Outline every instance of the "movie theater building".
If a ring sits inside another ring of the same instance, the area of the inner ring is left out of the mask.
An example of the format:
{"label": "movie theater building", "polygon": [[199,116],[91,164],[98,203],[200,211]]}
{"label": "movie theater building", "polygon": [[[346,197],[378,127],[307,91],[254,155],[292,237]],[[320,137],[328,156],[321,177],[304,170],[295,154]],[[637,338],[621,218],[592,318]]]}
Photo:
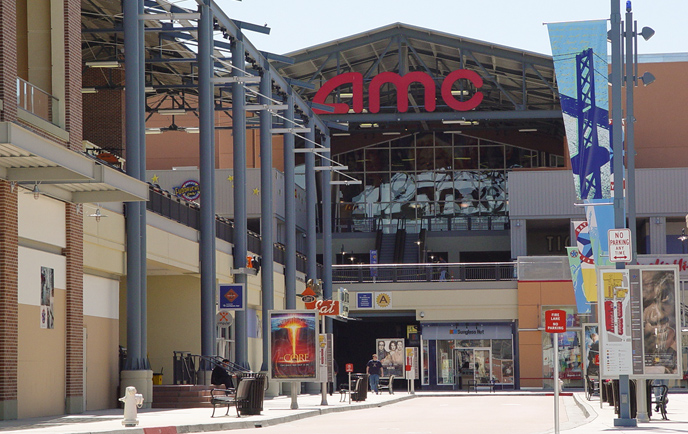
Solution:
{"label": "movie theater building", "polygon": [[[429,388],[465,388],[467,379],[496,381],[506,387],[550,387],[553,374],[551,335],[544,332],[544,311],[555,308],[567,311],[568,332],[559,342],[560,366],[565,386],[583,387],[582,324],[597,321],[576,311],[566,249],[576,237],[576,228],[585,217],[582,207],[577,207],[552,57],[402,24],[394,24],[287,54],[294,64],[274,63],[286,77],[313,85],[299,92],[312,102],[332,107],[318,112],[323,119],[342,125],[342,130],[333,129],[331,144],[333,159],[347,169],[333,178],[341,182],[332,186],[332,235],[333,286],[346,286],[351,293],[351,322],[334,324],[338,365],[353,362],[361,370],[379,338],[404,338],[406,346],[419,347],[422,352],[421,386]],[[688,176],[680,116],[686,110],[677,106],[686,88],[676,85],[688,59],[685,55],[640,56],[640,69],[658,77],[654,85],[635,89],[638,263],[644,264],[680,264],[685,279],[686,248],[680,240],[688,203],[679,188]],[[482,362],[481,373],[461,368],[467,359]]]}

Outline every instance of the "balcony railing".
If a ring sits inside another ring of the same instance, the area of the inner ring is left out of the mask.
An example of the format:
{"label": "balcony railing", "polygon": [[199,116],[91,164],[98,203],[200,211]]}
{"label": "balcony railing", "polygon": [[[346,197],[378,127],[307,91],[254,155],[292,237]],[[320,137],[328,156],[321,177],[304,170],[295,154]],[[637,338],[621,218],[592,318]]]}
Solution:
{"label": "balcony railing", "polygon": [[404,221],[406,232],[411,233],[419,233],[422,228],[432,232],[455,231],[502,231],[511,229],[508,216],[496,216],[431,216],[414,219],[403,218],[405,219],[377,217],[362,217],[334,218],[333,231],[337,233],[362,232],[373,232],[380,230],[386,233],[395,233],[400,221]]}
{"label": "balcony railing", "polygon": [[55,125],[58,125],[58,114],[59,100],[47,92],[28,82],[20,78],[17,78],[17,103],[19,108],[31,113]]}
{"label": "balcony railing", "polygon": [[509,262],[505,263],[433,263],[401,264],[383,264],[333,265],[333,283],[366,283],[405,282],[434,282],[451,281],[455,282],[478,281],[484,281],[517,280],[516,272],[517,268],[515,263]]}

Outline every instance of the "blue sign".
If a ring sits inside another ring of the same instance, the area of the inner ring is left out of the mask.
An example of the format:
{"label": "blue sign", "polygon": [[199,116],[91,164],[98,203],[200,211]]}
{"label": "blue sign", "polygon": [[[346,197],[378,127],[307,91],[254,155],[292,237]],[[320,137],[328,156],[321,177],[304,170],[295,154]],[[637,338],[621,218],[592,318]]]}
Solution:
{"label": "blue sign", "polygon": [[238,310],[244,310],[245,290],[244,284],[231,284],[227,285],[220,285],[219,290],[219,309]]}
{"label": "blue sign", "polygon": [[361,293],[357,293],[356,296],[357,304],[356,302],[357,309],[371,309],[374,307],[373,302],[374,298],[372,292],[363,292]]}
{"label": "blue sign", "polygon": [[[370,264],[378,264],[378,254],[377,250],[370,250],[370,261],[369,259]],[[378,271],[377,267],[371,267],[370,269],[370,273],[371,277],[377,277],[378,273]]]}

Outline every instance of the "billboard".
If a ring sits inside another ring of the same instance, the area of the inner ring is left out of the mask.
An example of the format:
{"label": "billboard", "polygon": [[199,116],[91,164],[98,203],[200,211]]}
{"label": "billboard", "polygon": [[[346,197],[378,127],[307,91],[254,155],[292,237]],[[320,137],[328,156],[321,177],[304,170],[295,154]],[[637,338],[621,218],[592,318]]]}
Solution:
{"label": "billboard", "polygon": [[678,266],[630,266],[625,269],[600,269],[598,274],[600,307],[599,312],[599,333],[601,346],[600,361],[601,377],[606,378],[615,378],[619,375],[629,375],[636,378],[671,379],[682,378],[681,360],[679,356],[681,345],[681,334],[677,327],[679,317],[678,278]]}
{"label": "billboard", "polygon": [[270,339],[270,378],[279,381],[290,381],[317,380],[318,332],[317,334],[318,314],[312,311],[287,310],[289,311],[269,311]]}

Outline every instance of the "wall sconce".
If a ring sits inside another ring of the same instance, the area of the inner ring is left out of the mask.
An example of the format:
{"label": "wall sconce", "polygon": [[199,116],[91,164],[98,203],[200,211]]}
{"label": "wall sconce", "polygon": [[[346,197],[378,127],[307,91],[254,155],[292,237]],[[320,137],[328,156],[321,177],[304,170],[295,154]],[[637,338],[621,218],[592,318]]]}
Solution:
{"label": "wall sconce", "polygon": [[30,190],[32,191],[25,192],[24,194],[32,194],[35,200],[38,200],[40,197],[42,193],[39,189],[38,184],[39,183],[35,183],[34,187]]}
{"label": "wall sconce", "polygon": [[518,227],[522,226],[521,225],[521,224],[520,220],[516,220],[515,222],[515,226]]}
{"label": "wall sconce", "polygon": [[422,311],[419,313],[419,317],[422,318],[426,317],[425,316],[425,312],[423,311]]}
{"label": "wall sconce", "polygon": [[91,217],[95,218],[96,222],[100,222],[101,218],[105,217],[109,217],[108,216],[101,213],[101,210],[99,206],[98,207],[94,213],[89,215],[89,217]]}

